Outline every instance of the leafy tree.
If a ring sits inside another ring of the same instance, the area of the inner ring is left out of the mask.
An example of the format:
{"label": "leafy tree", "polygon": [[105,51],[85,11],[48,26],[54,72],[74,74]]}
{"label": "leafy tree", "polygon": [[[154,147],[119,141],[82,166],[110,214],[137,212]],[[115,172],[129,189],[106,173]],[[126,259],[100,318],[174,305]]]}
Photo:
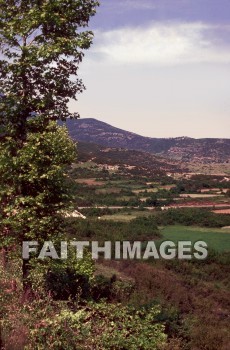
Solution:
{"label": "leafy tree", "polygon": [[[0,105],[0,136],[1,140],[0,173],[1,236],[1,245],[6,246],[23,240],[38,239],[47,239],[50,235],[54,235],[59,231],[61,218],[60,212],[70,199],[66,191],[64,167],[72,162],[75,156],[75,147],[68,137],[65,131],[55,125],[58,119],[64,120],[68,117],[78,117],[77,113],[71,115],[68,110],[69,99],[76,99],[76,95],[84,90],[84,85],[77,75],[79,65],[84,55],[83,50],[88,49],[92,43],[93,33],[84,29],[88,24],[90,18],[95,12],[98,2],[93,0],[0,0],[0,82],[1,86]],[[28,274],[28,265],[24,260],[23,267],[24,281]]]}
{"label": "leafy tree", "polygon": [[[16,143],[11,136],[0,145],[0,168],[1,188],[0,197],[2,205],[0,214],[1,218],[1,232],[0,239],[1,245],[6,247],[20,244],[24,240],[36,240],[42,243],[45,240],[52,240],[55,236],[57,240],[60,235],[63,218],[62,212],[68,208],[71,204],[71,195],[68,189],[67,180],[67,176],[64,171],[67,164],[71,163],[76,155],[76,146],[69,138],[65,129],[57,126],[55,122],[51,122],[43,132],[34,133],[28,134],[27,140],[17,152],[16,156],[9,156],[9,148]],[[23,273],[24,281],[27,277],[28,271],[28,263],[24,259],[23,264]]]}
{"label": "leafy tree", "polygon": [[[2,57],[0,61],[0,76],[1,92],[3,96],[0,109],[1,125],[5,127],[7,132],[21,140],[25,139],[27,132],[31,125],[28,121],[35,116],[39,116],[39,120],[45,122],[52,120],[65,119],[70,116],[68,104],[70,98],[75,99],[77,94],[82,92],[84,88],[82,81],[77,77],[78,67],[83,57],[83,50],[89,48],[92,42],[93,32],[81,29],[87,26],[90,18],[94,14],[98,1],[92,0],[0,0],[1,13],[0,18],[0,53]],[[43,122],[35,126],[43,129]],[[74,113],[74,117],[79,115]]]}
{"label": "leafy tree", "polygon": [[91,252],[84,250],[84,259],[76,259],[75,247],[69,247],[68,252],[68,259],[60,260],[49,260],[51,261],[43,260],[31,259],[31,264],[33,267],[30,272],[29,279],[33,293],[44,299],[48,293],[54,300],[81,300],[91,298],[91,288],[95,285],[94,278],[95,264],[92,258]]}

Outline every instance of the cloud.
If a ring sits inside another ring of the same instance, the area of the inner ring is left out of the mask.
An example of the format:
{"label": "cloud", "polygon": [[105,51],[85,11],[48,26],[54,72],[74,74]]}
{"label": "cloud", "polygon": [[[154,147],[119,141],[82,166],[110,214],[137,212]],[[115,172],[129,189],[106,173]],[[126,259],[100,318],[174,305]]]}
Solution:
{"label": "cloud", "polygon": [[111,1],[106,1],[102,2],[102,5],[108,8],[115,10],[116,12],[120,12],[128,10],[142,9],[147,10],[151,10],[157,8],[157,4],[152,2],[151,0],[141,0],[143,1],[137,0],[119,0],[113,1],[115,0]]}
{"label": "cloud", "polygon": [[[173,23],[175,22],[162,23],[158,22],[146,27],[135,27],[120,28],[112,30],[95,32],[95,42],[91,50],[90,58],[94,60],[119,64],[141,64],[164,65],[169,65],[193,63],[230,63],[230,46],[218,46],[218,43],[207,35],[209,31],[215,31],[214,27],[200,22],[192,23]],[[229,27],[225,26],[224,31],[230,31]]]}

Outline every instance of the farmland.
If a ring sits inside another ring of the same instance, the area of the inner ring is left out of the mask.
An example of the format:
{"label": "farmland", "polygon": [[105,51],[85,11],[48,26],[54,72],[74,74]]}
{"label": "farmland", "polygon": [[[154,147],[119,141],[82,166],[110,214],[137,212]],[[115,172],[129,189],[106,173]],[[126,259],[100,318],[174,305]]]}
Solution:
{"label": "farmland", "polygon": [[209,249],[218,251],[219,252],[230,252],[230,228],[225,230],[221,229],[212,228],[196,227],[175,225],[173,226],[169,226],[165,227],[160,230],[163,236],[163,239],[171,240],[176,243],[179,241],[192,241],[193,243],[197,241],[205,241],[207,244]]}
{"label": "farmland", "polygon": [[141,240],[143,249],[149,239],[153,239],[157,247],[165,240],[173,241],[176,245],[180,241],[203,241],[207,243],[209,253],[207,260],[202,262],[193,261],[162,261],[150,260],[146,262],[140,261],[108,261],[101,259],[96,265],[96,275],[109,280],[115,275],[125,287],[128,294],[119,297],[123,302],[138,306],[159,302],[162,308],[161,317],[166,321],[169,338],[169,349],[208,349],[212,350],[228,348],[229,342],[227,334],[227,316],[229,304],[229,278],[230,228],[230,217],[229,213],[230,201],[230,179],[226,174],[220,175],[181,173],[172,173],[168,174],[155,171],[150,173],[144,169],[136,170],[132,167],[117,166],[111,169],[109,163],[84,167],[84,163],[76,168],[70,170],[71,176],[77,179],[76,198],[76,206],[87,218],[85,223],[75,227],[71,232],[82,232],[81,237],[86,239],[85,233],[89,231],[91,240],[98,239],[102,242],[106,240]]}
{"label": "farmland", "polygon": [[[192,245],[197,241],[203,241],[207,243],[208,257],[204,260],[180,260],[176,258],[171,260],[149,258],[145,261],[137,259],[103,259],[103,253],[91,268],[93,279],[90,288],[82,281],[81,287],[86,289],[87,300],[92,300],[98,303],[104,302],[108,305],[116,305],[116,303],[147,312],[152,305],[160,307],[157,321],[164,325],[167,341],[164,350],[226,350],[230,344],[228,337],[229,294],[230,218],[229,212],[230,202],[230,178],[225,175],[212,175],[171,172],[135,166],[135,157],[132,158],[132,165],[128,164],[126,155],[126,165],[115,164],[115,160],[111,158],[109,162],[98,163],[94,160],[87,160],[72,164],[68,169],[69,182],[73,200],[72,214],[66,215],[63,226],[65,240],[98,241],[101,246],[107,241],[133,242],[139,241],[143,252],[149,241],[153,241],[157,249],[163,241],[173,241],[177,247],[178,241],[191,241]],[[70,299],[72,294],[59,286],[59,280],[49,286],[57,298]],[[70,283],[67,288],[71,288],[70,276],[63,275],[64,283]],[[118,157],[114,151],[113,155],[116,160],[124,154],[120,150]],[[16,284],[20,284],[16,276]]]}

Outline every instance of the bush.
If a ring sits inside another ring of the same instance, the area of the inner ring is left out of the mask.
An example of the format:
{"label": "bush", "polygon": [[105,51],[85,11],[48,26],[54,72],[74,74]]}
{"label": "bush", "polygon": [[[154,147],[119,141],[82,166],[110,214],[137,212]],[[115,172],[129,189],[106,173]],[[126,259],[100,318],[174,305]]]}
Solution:
{"label": "bush", "polygon": [[110,278],[106,278],[106,277],[102,275],[99,275],[95,277],[95,279],[94,284],[92,288],[92,297],[95,301],[99,301],[101,299],[111,300],[112,298],[113,284],[115,281],[115,277],[114,279]]}
{"label": "bush", "polygon": [[144,310],[136,310],[132,308],[125,307],[119,304],[104,304],[106,303],[94,304],[92,303],[83,308],[78,308],[76,311],[64,310],[52,317],[47,317],[36,323],[30,331],[29,339],[29,343],[24,350],[40,350],[44,349],[57,350],[85,350],[89,349],[102,350],[110,349],[117,350],[151,350],[157,349],[165,343],[166,337],[163,332],[164,328],[156,321],[156,317],[159,311],[156,307],[151,309],[147,312]]}
{"label": "bush", "polygon": [[90,294],[90,285],[88,276],[81,274],[76,273],[76,271],[72,268],[60,269],[54,268],[49,271],[45,277],[45,287],[55,300],[61,300],[76,299],[77,297],[85,299],[89,298]]}

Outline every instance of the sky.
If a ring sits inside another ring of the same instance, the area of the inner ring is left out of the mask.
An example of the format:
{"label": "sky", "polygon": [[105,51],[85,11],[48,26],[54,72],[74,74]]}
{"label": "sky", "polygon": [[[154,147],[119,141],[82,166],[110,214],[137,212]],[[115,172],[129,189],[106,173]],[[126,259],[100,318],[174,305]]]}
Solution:
{"label": "sky", "polygon": [[230,138],[230,0],[101,0],[97,13],[91,20],[90,27],[94,33],[94,43],[86,53],[79,70],[79,74],[87,88],[78,98],[78,102],[70,102],[71,111],[78,111],[82,118],[90,117],[98,119],[117,127],[150,137],[174,137],[185,136],[198,138],[211,137]]}

